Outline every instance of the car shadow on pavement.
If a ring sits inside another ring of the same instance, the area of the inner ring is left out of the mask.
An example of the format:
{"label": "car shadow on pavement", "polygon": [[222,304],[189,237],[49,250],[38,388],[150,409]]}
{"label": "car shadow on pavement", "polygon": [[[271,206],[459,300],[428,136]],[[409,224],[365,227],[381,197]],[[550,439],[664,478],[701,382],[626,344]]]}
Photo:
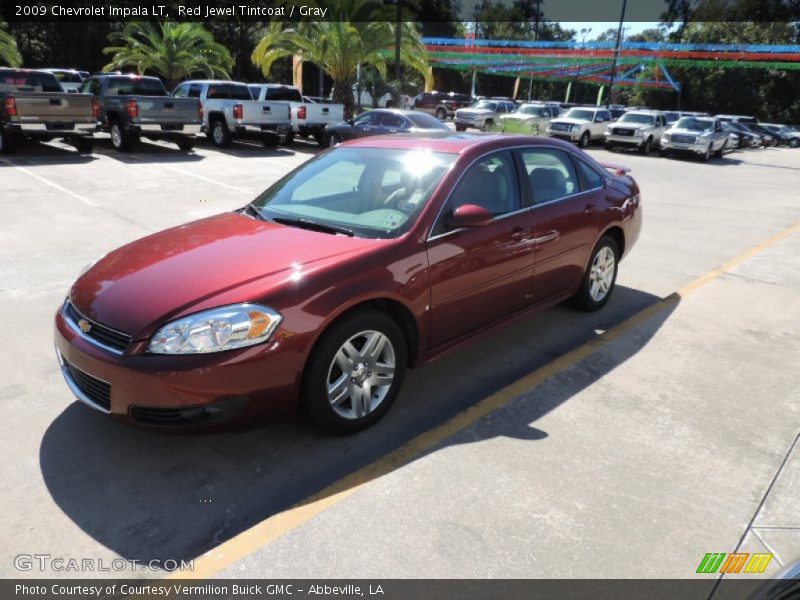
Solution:
{"label": "car shadow on pavement", "polygon": [[78,165],[90,163],[98,158],[91,154],[82,154],[69,145],[58,143],[43,143],[32,142],[19,145],[15,152],[8,154],[0,154],[0,158],[5,160],[0,162],[0,168],[11,163],[18,166],[55,165],[62,164]]}
{"label": "car shadow on pavement", "polygon": [[219,148],[207,140],[202,138],[198,140],[198,147],[214,152],[218,152],[225,155],[238,158],[251,158],[278,157],[290,156],[295,153],[295,148],[296,144],[290,147],[285,146],[267,147],[257,141],[247,140],[235,140],[228,148]]}
{"label": "car shadow on pavement", "polygon": [[142,140],[133,146],[130,151],[121,152],[114,148],[109,138],[96,138],[94,152],[127,164],[138,164],[150,162],[160,162],[188,163],[202,161],[205,157],[193,151],[180,150],[176,145],[167,143],[154,143],[147,140]]}
{"label": "car shadow on pavement", "polygon": [[[40,468],[53,502],[87,535],[126,559],[141,561],[194,558],[263,520],[314,495],[325,497],[351,485],[347,476],[456,416],[526,375],[590,341],[590,349],[565,376],[563,367],[554,369],[550,377],[528,389],[498,411],[424,449],[423,455],[451,446],[504,436],[534,442],[548,435],[535,426],[537,420],[624,363],[644,348],[680,303],[677,294],[665,299],[618,285],[611,303],[597,313],[580,313],[563,306],[514,324],[434,363],[409,372],[400,398],[386,418],[365,432],[347,438],[322,435],[300,419],[271,423],[257,429],[197,435],[168,435],[138,429],[112,421],[76,402],[70,405],[47,429],[40,447]],[[384,476],[404,463],[384,460],[384,470],[368,468],[359,483]],[[637,321],[624,336],[609,332],[607,343],[598,335],[633,316]]]}

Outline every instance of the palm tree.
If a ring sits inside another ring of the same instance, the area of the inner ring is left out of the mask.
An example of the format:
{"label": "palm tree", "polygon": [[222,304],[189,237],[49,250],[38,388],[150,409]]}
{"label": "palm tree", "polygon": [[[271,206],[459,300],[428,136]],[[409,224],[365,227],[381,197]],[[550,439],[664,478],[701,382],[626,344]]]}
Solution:
{"label": "palm tree", "polygon": [[[354,102],[352,88],[359,65],[374,68],[381,76],[386,77],[387,64],[394,61],[395,24],[387,21],[375,21],[340,20],[320,22],[300,22],[289,28],[285,23],[271,22],[252,53],[252,61],[267,77],[274,62],[279,58],[299,54],[303,60],[320,66],[333,80],[333,100],[344,105],[347,114],[352,114]],[[402,21],[400,56],[401,62],[421,74],[427,83],[431,77],[428,67],[427,54],[419,32],[413,23]],[[355,9],[362,11],[377,4],[358,0],[342,0],[337,6],[348,5]]]}
{"label": "palm tree", "polygon": [[14,67],[21,65],[22,59],[13,36],[6,31],[6,23],[0,20],[0,64],[3,64]]}
{"label": "palm tree", "polygon": [[131,22],[126,25],[122,31],[110,34],[109,40],[117,45],[105,48],[104,53],[113,55],[110,63],[104,67],[104,71],[133,66],[140,75],[149,72],[162,76],[168,89],[183,79],[195,73],[202,73],[209,77],[217,76],[227,78],[233,65],[233,60],[228,49],[216,42],[212,34],[199,24],[188,22],[179,23],[169,22],[155,23]]}

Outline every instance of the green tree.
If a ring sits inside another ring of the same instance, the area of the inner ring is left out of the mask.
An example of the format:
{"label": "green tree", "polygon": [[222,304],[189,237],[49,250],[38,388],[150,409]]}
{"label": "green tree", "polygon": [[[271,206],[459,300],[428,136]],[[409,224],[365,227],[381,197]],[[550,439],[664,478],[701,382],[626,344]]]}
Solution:
{"label": "green tree", "polygon": [[216,42],[213,36],[200,24],[187,22],[182,23],[166,22],[161,23],[131,22],[120,32],[111,34],[108,39],[116,45],[105,48],[104,53],[113,55],[110,62],[104,67],[105,71],[128,67],[133,67],[140,74],[150,73],[159,75],[165,80],[165,84],[169,89],[183,79],[197,73],[202,73],[209,77],[220,77],[227,78],[233,65],[233,60],[228,49]]}
{"label": "green tree", "polygon": [[22,58],[16,44],[14,37],[6,31],[6,25],[4,21],[0,21],[0,64],[3,64],[14,67],[19,66],[22,62]]}
{"label": "green tree", "polygon": [[[358,66],[374,68],[382,77],[386,77],[387,67],[394,59],[395,24],[385,21],[327,21],[323,22],[300,22],[291,27],[279,22],[270,23],[252,54],[253,63],[260,67],[264,75],[268,76],[273,63],[280,58],[298,54],[305,61],[321,66],[333,81],[333,101],[344,104],[348,114],[352,114],[354,105],[352,87],[357,75]],[[429,80],[427,53],[416,26],[410,22],[402,22],[400,56],[401,62],[420,74],[425,80]],[[365,4],[357,0],[351,4]],[[340,5],[349,4],[343,1]]]}

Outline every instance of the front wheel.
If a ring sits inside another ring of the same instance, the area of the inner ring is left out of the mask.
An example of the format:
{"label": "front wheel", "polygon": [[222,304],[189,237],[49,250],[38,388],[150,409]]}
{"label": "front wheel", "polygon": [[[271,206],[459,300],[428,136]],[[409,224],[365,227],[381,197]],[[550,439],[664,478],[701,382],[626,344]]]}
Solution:
{"label": "front wheel", "polygon": [[340,134],[334,131],[330,133],[328,146],[333,147],[337,146],[342,143],[342,139]]}
{"label": "front wheel", "polygon": [[615,240],[609,236],[603,236],[598,242],[593,251],[582,281],[581,286],[572,300],[577,307],[586,311],[595,311],[600,309],[608,300],[614,288],[617,274],[617,269],[619,258],[619,249]]}
{"label": "front wheel", "polygon": [[791,138],[788,143],[789,147],[793,148],[797,148],[800,144],[800,139],[795,138]]}
{"label": "front wheel", "polygon": [[579,142],[579,146],[584,149],[588,147],[590,142],[590,135],[588,131],[584,132],[580,138]]}
{"label": "front wheel", "polygon": [[436,110],[436,117],[441,121],[445,121],[447,118],[447,110],[441,107]]}
{"label": "front wheel", "polygon": [[723,143],[720,147],[718,151],[714,152],[713,155],[715,158],[719,159],[723,158],[725,147],[726,149],[726,143]]}
{"label": "front wheel", "polygon": [[704,153],[701,158],[703,162],[707,162],[710,160],[712,152],[711,148],[711,144],[709,144],[709,145]]}
{"label": "front wheel", "polygon": [[304,374],[301,396],[302,410],[316,427],[330,433],[342,435],[355,433],[375,423],[387,412],[398,395],[406,371],[407,351],[404,337],[397,323],[383,312],[368,310],[348,315],[332,325],[317,343]]}
{"label": "front wheel", "polygon": [[645,155],[649,154],[650,150],[651,150],[652,138],[648,137],[646,141],[641,145],[640,149],[641,153]]}
{"label": "front wheel", "polygon": [[462,132],[466,130],[466,126],[458,124],[455,125],[455,130],[458,132]]}

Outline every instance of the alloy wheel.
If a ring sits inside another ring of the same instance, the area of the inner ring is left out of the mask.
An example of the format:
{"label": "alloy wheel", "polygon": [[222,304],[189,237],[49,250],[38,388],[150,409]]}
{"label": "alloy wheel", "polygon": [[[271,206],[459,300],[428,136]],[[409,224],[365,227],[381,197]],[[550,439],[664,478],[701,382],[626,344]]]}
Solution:
{"label": "alloy wheel", "polygon": [[121,131],[118,124],[114,123],[111,128],[111,137],[112,143],[115,148],[120,148],[122,144],[122,136]]}
{"label": "alloy wheel", "polygon": [[597,302],[601,302],[609,292],[615,276],[616,262],[614,252],[609,246],[603,246],[597,253],[592,262],[589,275],[590,283],[589,293],[593,301]]}
{"label": "alloy wheel", "polygon": [[326,389],[328,401],[332,409],[341,417],[351,420],[362,419],[376,410],[386,398],[394,381],[396,368],[396,353],[391,341],[383,332],[368,330],[357,333],[346,340],[335,354],[329,367],[326,382]]}
{"label": "alloy wheel", "polygon": [[224,133],[221,125],[218,121],[214,126],[212,131],[213,139],[216,145],[221,146],[224,142]]}

